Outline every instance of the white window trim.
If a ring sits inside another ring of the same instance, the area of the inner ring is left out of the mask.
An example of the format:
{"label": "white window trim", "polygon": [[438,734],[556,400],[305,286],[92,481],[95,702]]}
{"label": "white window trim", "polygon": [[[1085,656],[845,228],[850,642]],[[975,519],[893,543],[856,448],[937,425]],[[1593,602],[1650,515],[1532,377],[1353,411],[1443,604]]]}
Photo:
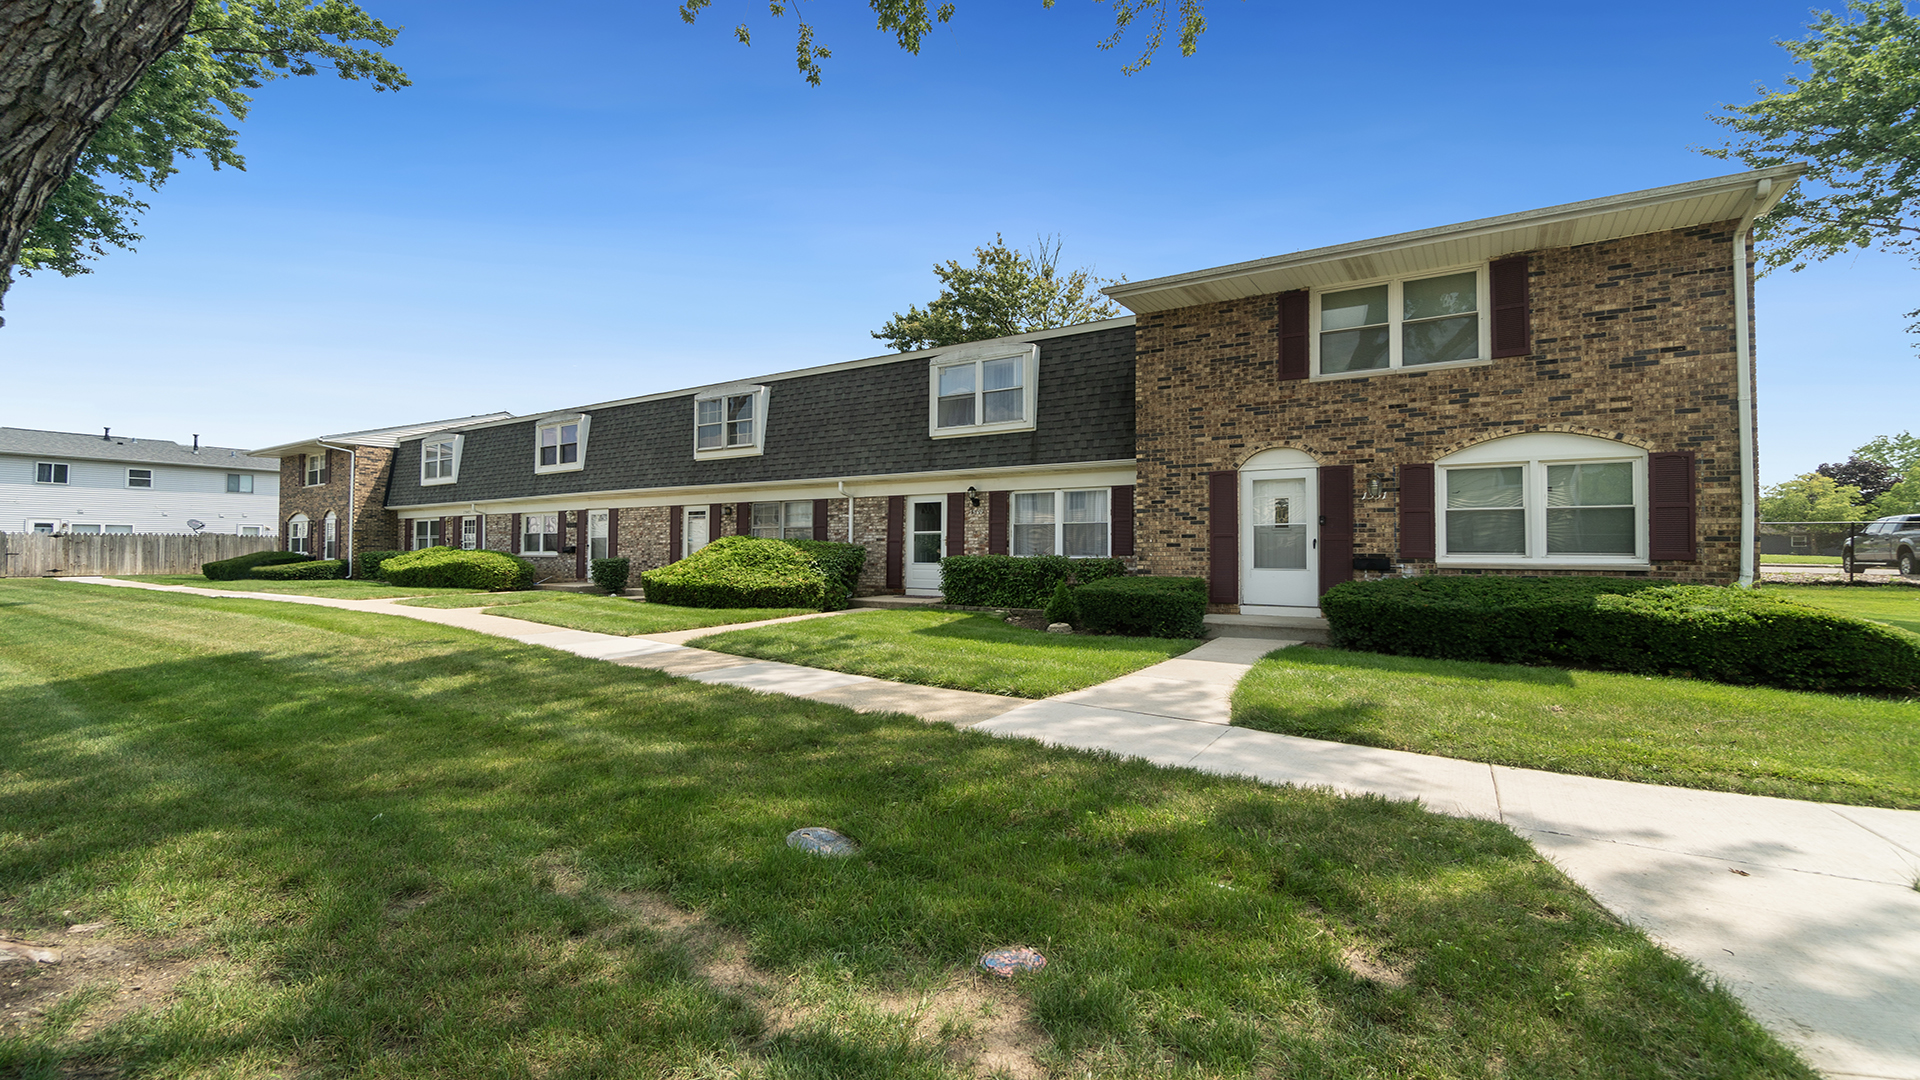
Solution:
{"label": "white window trim", "polygon": [[[1591,437],[1553,433],[1530,433],[1491,440],[1436,461],[1434,490],[1437,566],[1494,569],[1550,568],[1554,569],[1651,570],[1647,479],[1648,455],[1638,448]],[[1635,554],[1630,556],[1580,555],[1550,555],[1546,554],[1547,465],[1616,463],[1626,462],[1633,466]],[[1447,472],[1454,468],[1477,469],[1520,466],[1524,471],[1527,555],[1472,554],[1456,556],[1447,554]]]}
{"label": "white window trim", "polygon": [[[411,550],[422,550],[426,547],[437,546],[445,546],[444,525],[443,519],[438,517],[412,518],[410,541],[412,545]],[[421,535],[423,531],[427,533],[427,537],[431,542],[421,545]],[[441,533],[440,539],[432,542],[432,534],[437,531]]]}
{"label": "white window trim", "polygon": [[[564,530],[557,510],[522,514],[521,519],[520,534],[517,538],[520,550],[518,554],[529,557],[558,557],[564,554]],[[529,534],[526,527],[529,519],[534,516],[550,516],[555,516],[555,528],[551,533],[543,532],[536,534]],[[527,548],[526,540],[529,535],[538,535],[543,543],[547,535],[556,535],[558,547],[553,550],[540,549],[536,550]]]}
{"label": "white window trim", "polygon": [[1008,551],[1013,552],[1015,532],[1020,526],[1017,520],[1018,497],[1022,495],[1050,494],[1054,495],[1054,535],[1051,550],[1043,554],[1063,555],[1065,544],[1066,495],[1070,492],[1102,491],[1106,498],[1106,519],[1099,524],[1105,525],[1107,554],[1096,556],[1064,556],[1070,558],[1113,558],[1113,512],[1111,487],[1098,487],[1076,486],[1068,488],[1019,490],[1009,493],[1008,512]]}
{"label": "white window trim", "polygon": [[[62,462],[37,462],[35,464],[35,483],[57,486],[66,486],[70,484],[71,476],[71,464]],[[48,467],[51,478],[53,469],[66,469],[66,479],[51,479],[44,481],[39,480],[39,471],[42,466]]]}
{"label": "white window trim", "polygon": [[[319,455],[309,454],[305,455],[304,468],[301,475],[304,487],[325,486],[329,478],[325,467],[329,461],[329,452],[323,450]],[[319,468],[315,468],[316,460],[319,464]]]}
{"label": "white window trim", "polygon": [[[130,467],[126,468],[126,488],[133,490],[154,490],[156,481],[155,470],[151,468],[141,469]],[[133,474],[136,472],[143,472],[147,474],[145,484],[135,484]]]}
{"label": "white window trim", "polygon": [[[695,460],[716,460],[763,455],[768,421],[769,388],[764,385],[736,384],[709,388],[696,392],[693,400],[692,429],[693,452]],[[698,410],[700,402],[744,395],[754,395],[754,438],[749,444],[702,449],[698,443]]]}
{"label": "white window trim", "polygon": [[[757,508],[764,505],[774,505],[779,507],[780,520],[779,529],[780,535],[774,539],[812,539],[816,531],[816,524],[813,518],[814,510],[814,499],[800,500],[760,500],[751,504],[754,509],[748,525],[748,535],[758,536],[757,526],[752,519],[758,517]],[[808,519],[806,526],[798,526],[789,520],[789,509],[796,506],[805,506]],[[801,527],[806,530],[804,536],[788,537],[788,533]]]}
{"label": "white window trim", "polygon": [[[311,555],[312,539],[311,521],[306,515],[296,514],[288,520],[287,551]],[[296,543],[302,546],[296,547]]]}
{"label": "white window trim", "polygon": [[[1312,289],[1309,296],[1310,381],[1328,381],[1492,365],[1491,346],[1490,276],[1489,263],[1479,263],[1445,269],[1342,283]],[[1406,282],[1447,276],[1470,271],[1476,273],[1476,313],[1478,317],[1478,358],[1409,366],[1401,364],[1404,341],[1400,313],[1404,310],[1403,287]],[[1320,369],[1321,305],[1323,295],[1384,284],[1388,286],[1389,363],[1388,367],[1322,374]]]}
{"label": "white window trim", "polygon": [[484,539],[480,534],[480,518],[476,515],[465,515],[460,518],[461,542],[459,546],[463,550],[476,550],[480,548]]}
{"label": "white window trim", "polygon": [[[587,458],[590,415],[584,413],[550,417],[538,421],[533,428],[532,460],[535,474],[542,475],[566,472],[581,471]],[[542,465],[540,461],[541,435],[545,430],[569,424],[578,424],[576,461],[570,462],[557,462],[552,465]]]}
{"label": "white window trim", "polygon": [[[426,437],[421,441],[420,460],[420,486],[439,486],[457,483],[463,451],[464,434],[455,434],[450,436],[444,435]],[[452,443],[452,475],[429,478],[426,474],[427,447],[438,444]],[[581,457],[584,458],[584,429],[581,441]],[[538,436],[536,432],[536,463],[538,459]]]}
{"label": "white window trim", "polygon": [[227,490],[223,483],[222,494],[256,494],[258,486],[257,480],[252,473],[243,472],[235,474],[225,474],[226,477],[238,477],[237,490]]}
{"label": "white window trim", "polygon": [[[941,353],[930,359],[928,375],[928,431],[931,438],[952,438],[1035,430],[1036,423],[1039,345],[1032,342],[1004,344],[983,348],[961,348]],[[938,425],[939,377],[943,368],[969,363],[975,366],[976,417],[983,416],[980,366],[989,360],[1019,358],[1023,360],[1023,414],[1021,420],[942,427]]]}

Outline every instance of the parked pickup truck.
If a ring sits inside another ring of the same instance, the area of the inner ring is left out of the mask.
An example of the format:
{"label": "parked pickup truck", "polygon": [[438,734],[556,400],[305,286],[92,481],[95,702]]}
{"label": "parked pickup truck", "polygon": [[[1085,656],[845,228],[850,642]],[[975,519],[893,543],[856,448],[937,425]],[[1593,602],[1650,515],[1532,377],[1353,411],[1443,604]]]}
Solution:
{"label": "parked pickup truck", "polygon": [[1920,552],[1920,514],[1884,517],[1869,523],[1862,532],[1843,543],[1842,554],[1843,566],[1851,574],[1858,565],[1895,565],[1904,577],[1920,573],[1920,563],[1916,563],[1916,552]]}

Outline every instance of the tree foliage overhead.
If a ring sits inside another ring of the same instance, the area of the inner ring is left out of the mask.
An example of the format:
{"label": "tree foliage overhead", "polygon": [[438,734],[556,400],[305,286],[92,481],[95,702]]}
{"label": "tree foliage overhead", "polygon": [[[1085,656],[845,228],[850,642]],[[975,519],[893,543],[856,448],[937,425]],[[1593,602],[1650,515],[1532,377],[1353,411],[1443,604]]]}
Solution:
{"label": "tree foliage overhead", "polygon": [[[1760,168],[1790,163],[1808,164],[1808,173],[1755,228],[1762,267],[1794,269],[1851,250],[1876,246],[1920,257],[1920,19],[1900,0],[1849,0],[1848,17],[1817,11],[1808,39],[1778,42],[1808,74],[1788,77],[1783,91],[1759,87],[1762,98],[1749,104],[1724,106],[1725,114],[1709,118],[1736,133],[1735,139],[1706,153]],[[1909,329],[1920,333],[1919,320]]]}
{"label": "tree foliage overhead", "polygon": [[1771,522],[1846,522],[1866,520],[1868,516],[1858,488],[1841,484],[1830,477],[1809,472],[1786,482],[1768,487],[1762,492],[1759,504],[1761,520]]}
{"label": "tree foliage overhead", "polygon": [[138,196],[140,189],[155,190],[179,170],[178,159],[203,156],[213,168],[245,169],[231,122],[244,121],[252,101],[247,92],[277,78],[316,75],[324,66],[347,80],[366,80],[380,91],[411,85],[402,70],[377,51],[393,42],[400,28],[387,26],[347,0],[197,0],[185,37],[150,66],[95,134],[24,239],[18,260],[23,274],[46,269],[67,275],[89,272],[86,263],[110,247],[129,247],[141,237],[133,231],[145,203]]}
{"label": "tree foliage overhead", "polygon": [[1847,485],[1858,489],[1862,499],[1868,502],[1875,500],[1902,480],[1902,476],[1881,462],[1861,457],[1857,454],[1843,463],[1824,463],[1816,468],[1815,473],[1831,478],[1841,485]]}
{"label": "tree foliage overhead", "polygon": [[[1118,48],[1136,22],[1146,24],[1146,37],[1139,55],[1121,69],[1127,75],[1136,73],[1149,67],[1168,33],[1169,9],[1177,7],[1177,35],[1182,56],[1194,55],[1200,35],[1207,29],[1202,0],[1097,0],[1110,5],[1114,15],[1113,33],[1097,44],[1102,51]],[[950,23],[957,12],[953,3],[943,2],[931,7],[927,0],[867,0],[877,19],[877,30],[894,35],[899,48],[918,55],[923,37],[938,24]],[[831,50],[817,41],[814,26],[800,13],[799,0],[767,0],[768,14],[777,19],[793,11],[797,24],[795,47],[797,68],[809,84],[819,86],[823,75],[820,61],[831,57]],[[684,0],[679,10],[682,20],[692,25],[713,0]],[[734,27],[735,38],[743,45],[751,45],[752,30],[744,21]],[[1052,9],[1056,0],[1041,0],[1041,8]]]}
{"label": "tree foliage overhead", "polygon": [[1098,292],[1100,285],[1116,280],[1094,277],[1091,268],[1081,268],[1062,275],[1057,267],[1061,246],[1057,238],[1040,238],[1031,254],[1009,248],[998,233],[992,246],[975,248],[976,264],[969,268],[952,259],[932,267],[941,284],[940,294],[923,309],[913,305],[905,315],[896,312],[872,337],[886,341],[895,351],[906,352],[1041,330],[1118,316],[1122,309]]}

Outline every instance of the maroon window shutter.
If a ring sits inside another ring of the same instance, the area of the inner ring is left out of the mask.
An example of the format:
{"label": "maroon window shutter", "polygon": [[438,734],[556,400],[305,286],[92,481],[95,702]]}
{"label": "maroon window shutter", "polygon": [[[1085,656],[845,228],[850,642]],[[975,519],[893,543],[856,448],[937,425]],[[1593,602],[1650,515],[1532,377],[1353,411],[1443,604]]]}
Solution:
{"label": "maroon window shutter", "polygon": [[1354,474],[1352,465],[1321,466],[1318,471],[1319,491],[1319,512],[1324,524],[1320,525],[1319,542],[1320,593],[1324,594],[1331,586],[1352,580],[1353,574],[1354,516],[1353,506]]}
{"label": "maroon window shutter", "polygon": [[1306,379],[1310,374],[1309,351],[1309,293],[1305,290],[1297,290],[1279,295],[1278,378],[1283,381]]}
{"label": "maroon window shutter", "polygon": [[965,516],[967,497],[964,492],[948,494],[946,502],[946,525],[945,554],[951,556],[965,555]]}
{"label": "maroon window shutter", "polygon": [[672,506],[668,508],[670,517],[669,526],[669,550],[666,557],[668,563],[678,561],[684,548],[684,506]]}
{"label": "maroon window shutter", "polygon": [[1110,505],[1111,554],[1115,557],[1131,557],[1135,555],[1134,518],[1134,487],[1130,485],[1111,487]]}
{"label": "maroon window shutter", "polygon": [[708,510],[708,524],[707,537],[709,542],[720,537],[723,518],[724,504],[710,504]]}
{"label": "maroon window shutter", "polygon": [[1697,536],[1695,490],[1695,454],[1691,452],[1665,452],[1649,455],[1650,557],[1653,561],[1697,561]]}
{"label": "maroon window shutter", "polygon": [[752,534],[752,512],[753,504],[749,502],[744,502],[736,504],[736,535],[747,536]]}
{"label": "maroon window shutter", "polygon": [[992,555],[1009,555],[1010,491],[990,491],[988,495],[988,553]]}
{"label": "maroon window shutter", "polygon": [[283,550],[291,551],[291,523],[290,519],[284,520],[281,535],[283,542]]}
{"label": "maroon window shutter", "polygon": [[906,500],[905,496],[890,496],[888,502],[886,530],[886,570],[885,587],[890,590],[904,590],[904,535]]}
{"label": "maroon window shutter", "polygon": [[589,547],[588,531],[589,527],[589,510],[576,511],[574,517],[574,527],[576,579],[587,579]]}
{"label": "maroon window shutter", "polygon": [[331,475],[331,449],[324,449],[321,457],[320,482],[323,485],[330,483]]}
{"label": "maroon window shutter", "polygon": [[1435,468],[1431,463],[1402,464],[1399,468],[1399,552],[1402,560],[1429,560],[1436,557],[1435,499]]}
{"label": "maroon window shutter", "polygon": [[1492,356],[1496,358],[1528,355],[1531,351],[1528,261],[1526,254],[1495,260],[1490,266],[1491,320]]}
{"label": "maroon window shutter", "polygon": [[1229,605],[1238,603],[1238,536],[1239,532],[1238,489],[1239,483],[1237,471],[1215,471],[1209,474],[1208,510],[1209,520],[1209,599],[1212,604]]}
{"label": "maroon window shutter", "polygon": [[297,486],[304,486],[306,481],[307,465],[309,456],[305,454],[297,455],[298,477],[299,482]]}
{"label": "maroon window shutter", "polygon": [[813,503],[813,539],[817,541],[825,541],[830,539],[828,526],[829,508],[829,499],[815,499]]}
{"label": "maroon window shutter", "polygon": [[618,558],[619,521],[619,513],[618,508],[609,508],[608,516],[607,558]]}
{"label": "maroon window shutter", "polygon": [[522,514],[516,513],[511,516],[511,526],[510,549],[512,553],[519,554],[522,550]]}

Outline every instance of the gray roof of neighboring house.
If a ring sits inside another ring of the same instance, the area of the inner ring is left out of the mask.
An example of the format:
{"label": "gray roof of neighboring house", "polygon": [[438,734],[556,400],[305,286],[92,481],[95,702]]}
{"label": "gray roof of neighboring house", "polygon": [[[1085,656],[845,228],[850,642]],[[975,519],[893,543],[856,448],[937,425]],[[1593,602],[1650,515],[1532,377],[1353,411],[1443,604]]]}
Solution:
{"label": "gray roof of neighboring house", "polygon": [[443,429],[512,418],[511,412],[500,411],[491,413],[420,423],[317,436],[252,451],[254,454],[278,458],[288,452],[315,446],[321,442],[361,446],[394,447],[404,439]]}
{"label": "gray roof of neighboring house", "polygon": [[253,456],[241,449],[203,445],[197,450],[172,441],[123,436],[108,436],[8,427],[0,427],[0,453],[58,459],[100,460],[278,472],[278,459]]}

